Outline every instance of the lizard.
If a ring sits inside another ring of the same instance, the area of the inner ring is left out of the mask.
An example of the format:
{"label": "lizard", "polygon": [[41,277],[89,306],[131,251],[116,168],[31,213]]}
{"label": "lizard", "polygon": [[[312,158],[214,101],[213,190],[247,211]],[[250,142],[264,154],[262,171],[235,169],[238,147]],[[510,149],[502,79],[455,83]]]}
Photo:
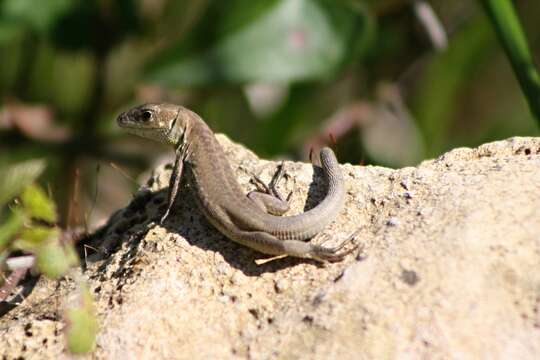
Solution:
{"label": "lizard", "polygon": [[328,147],[321,148],[319,155],[324,174],[328,184],[327,196],[315,207],[299,215],[282,216],[289,208],[289,196],[285,201],[276,189],[276,185],[284,173],[282,163],[269,185],[264,184],[259,178],[255,177],[258,190],[245,194],[239,185],[224,151],[210,128],[199,115],[183,106],[165,103],[147,103],[130,109],[117,116],[117,124],[127,132],[174,147],[175,159],[169,185],[167,208],[160,220],[161,224],[166,220],[176,199],[182,177],[186,175],[188,187],[193,191],[198,207],[210,223],[228,238],[240,244],[266,254],[291,256],[333,262],[339,261],[356,249],[357,245],[347,250],[342,249],[355,238],[357,231],[337,246],[331,248],[309,242],[337,217],[345,203],[345,188],[344,179],[334,152]]}

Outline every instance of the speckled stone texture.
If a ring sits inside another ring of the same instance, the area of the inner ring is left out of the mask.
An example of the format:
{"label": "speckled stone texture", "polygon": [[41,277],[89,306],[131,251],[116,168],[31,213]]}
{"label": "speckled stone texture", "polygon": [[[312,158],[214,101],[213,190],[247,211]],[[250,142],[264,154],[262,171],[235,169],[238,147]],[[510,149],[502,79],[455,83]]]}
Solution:
{"label": "speckled stone texture", "polygon": [[[342,165],[348,187],[346,208],[327,230],[330,245],[362,226],[361,249],[340,263],[321,265],[315,262],[286,258],[258,265],[253,261],[265,256],[233,243],[211,228],[193,204],[189,191],[183,190],[172,218],[163,226],[147,226],[163,210],[170,169],[159,167],[148,182],[149,191],[140,191],[130,205],[112,216],[98,243],[113,250],[108,258],[90,263],[85,273],[94,294],[101,328],[93,358],[106,359],[228,359],[241,358],[264,359],[419,359],[539,359],[540,351],[540,138],[514,138],[471,149],[457,149],[415,167],[393,170],[379,167]],[[62,310],[73,284],[68,278],[59,282],[41,279],[23,302],[0,319],[0,353],[6,358],[59,358],[64,352]],[[325,194],[320,171],[314,171],[310,164],[286,163],[287,174],[280,188],[285,194],[294,189],[291,214],[314,206]],[[218,136],[246,192],[251,189],[249,174],[254,172],[269,181],[277,163],[257,159],[251,152]]]}

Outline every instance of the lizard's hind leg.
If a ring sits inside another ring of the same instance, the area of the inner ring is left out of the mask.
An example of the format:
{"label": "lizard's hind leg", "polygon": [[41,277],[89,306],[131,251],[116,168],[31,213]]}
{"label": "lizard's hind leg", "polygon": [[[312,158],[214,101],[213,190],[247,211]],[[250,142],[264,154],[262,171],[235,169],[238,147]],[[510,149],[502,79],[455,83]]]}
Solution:
{"label": "lizard's hind leg", "polygon": [[303,258],[308,258],[323,261],[333,262],[340,261],[346,256],[358,248],[358,244],[353,244],[350,249],[343,250],[345,246],[353,242],[359,232],[358,230],[350,236],[336,247],[327,247],[298,240],[281,240],[270,234],[263,232],[240,232],[236,234],[231,239],[236,242],[266,254],[275,255],[286,255]]}
{"label": "lizard's hind leg", "polygon": [[283,162],[281,163],[269,184],[264,183],[258,176],[252,175],[251,181],[258,189],[247,194],[247,197],[253,201],[260,209],[274,215],[283,215],[290,207],[289,201],[293,192],[291,191],[285,200],[276,188],[279,181],[283,178],[284,170]]}

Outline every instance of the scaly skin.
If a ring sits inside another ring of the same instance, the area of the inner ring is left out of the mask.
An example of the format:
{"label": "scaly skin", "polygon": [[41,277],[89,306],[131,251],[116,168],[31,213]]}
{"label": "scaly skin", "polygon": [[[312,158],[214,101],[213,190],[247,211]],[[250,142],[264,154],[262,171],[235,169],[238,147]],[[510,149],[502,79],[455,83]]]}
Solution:
{"label": "scaly skin", "polygon": [[328,182],[328,192],[323,201],[314,208],[302,214],[293,216],[279,216],[288,209],[288,203],[282,200],[273,187],[264,192],[252,192],[246,196],[237,181],[222,148],[217,141],[212,131],[198,115],[183,107],[171,104],[144,104],[121,114],[117,120],[118,124],[128,132],[172,146],[177,153],[169,190],[168,208],[161,221],[167,217],[176,197],[181,177],[185,171],[200,209],[212,225],[231,240],[266,254],[291,256],[316,259],[323,261],[340,261],[355,248],[341,252],[343,246],[354,238],[354,234],[337,247],[331,248],[320,246],[304,241],[315,236],[334,220],[344,206],[345,190],[343,177],[334,153],[330,148],[323,148],[320,153],[321,164]]}

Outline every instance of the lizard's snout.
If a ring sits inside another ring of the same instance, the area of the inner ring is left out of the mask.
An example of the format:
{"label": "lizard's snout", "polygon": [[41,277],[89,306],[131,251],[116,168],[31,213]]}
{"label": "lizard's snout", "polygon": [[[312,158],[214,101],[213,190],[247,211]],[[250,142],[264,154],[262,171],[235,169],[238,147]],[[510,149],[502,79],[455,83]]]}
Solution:
{"label": "lizard's snout", "polygon": [[117,117],[117,124],[122,127],[122,126],[126,125],[127,121],[127,114],[124,112]]}

